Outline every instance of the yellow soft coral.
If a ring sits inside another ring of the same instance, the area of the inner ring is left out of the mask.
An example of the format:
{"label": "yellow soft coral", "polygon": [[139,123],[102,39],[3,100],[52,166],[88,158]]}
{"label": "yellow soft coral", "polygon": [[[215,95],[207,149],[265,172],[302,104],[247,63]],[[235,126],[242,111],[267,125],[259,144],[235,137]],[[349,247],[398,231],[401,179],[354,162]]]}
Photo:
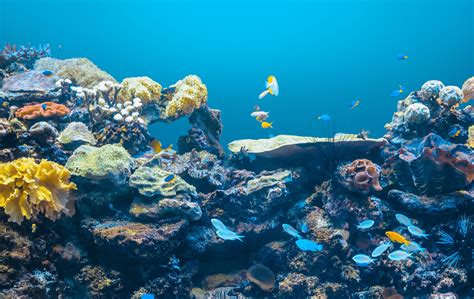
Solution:
{"label": "yellow soft coral", "polygon": [[6,214],[10,216],[9,221],[20,224],[24,218],[29,219],[35,219],[39,213],[44,214],[48,219],[55,220],[59,218],[62,213],[70,216],[74,214],[74,203],[72,199],[69,195],[69,191],[76,188],[75,184],[69,182],[70,176],[70,172],[62,166],[53,162],[43,160],[38,164],[31,158],[21,158],[11,162],[0,164],[0,207],[4,208]]}
{"label": "yellow soft coral", "polygon": [[206,103],[208,94],[206,86],[202,83],[200,78],[194,75],[190,75],[179,81],[174,85],[175,91],[170,102],[168,104],[165,111],[165,116],[168,118],[177,118],[183,115],[188,115],[192,113],[195,109],[199,108]]}
{"label": "yellow soft coral", "polygon": [[143,103],[148,103],[154,101],[158,101],[161,96],[162,86],[148,77],[133,77],[124,79],[121,83],[122,87],[118,95],[118,101],[123,103],[132,100],[135,96],[141,99]]}

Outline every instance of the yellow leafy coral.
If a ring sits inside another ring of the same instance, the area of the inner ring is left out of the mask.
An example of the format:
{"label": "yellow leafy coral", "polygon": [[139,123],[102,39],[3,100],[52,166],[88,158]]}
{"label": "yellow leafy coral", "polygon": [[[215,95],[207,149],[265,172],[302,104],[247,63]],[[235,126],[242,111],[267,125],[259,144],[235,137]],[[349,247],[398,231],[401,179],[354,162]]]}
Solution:
{"label": "yellow leafy coral", "polygon": [[174,85],[175,91],[171,99],[166,108],[165,113],[166,118],[177,118],[183,115],[188,115],[192,113],[196,109],[200,107],[207,102],[207,96],[208,94],[206,86],[204,85],[199,77],[194,75],[190,75],[179,81]]}
{"label": "yellow leafy coral", "polygon": [[56,163],[45,160],[42,160],[38,165],[33,158],[21,158],[8,163],[0,163],[0,207],[4,208],[6,214],[9,215],[9,221],[20,224],[24,218],[29,219],[35,219],[39,213],[43,213],[45,217],[54,221],[59,218],[62,213],[70,216],[74,214],[74,201],[69,195],[69,191],[76,188],[76,184],[69,182],[70,176],[70,172],[62,166]]}
{"label": "yellow leafy coral", "polygon": [[123,103],[131,100],[136,97],[140,98],[144,103],[148,103],[154,101],[158,101],[161,96],[162,86],[158,83],[154,81],[150,78],[145,76],[146,77],[136,77],[128,78],[124,79],[121,83],[122,87],[118,95],[118,101]]}

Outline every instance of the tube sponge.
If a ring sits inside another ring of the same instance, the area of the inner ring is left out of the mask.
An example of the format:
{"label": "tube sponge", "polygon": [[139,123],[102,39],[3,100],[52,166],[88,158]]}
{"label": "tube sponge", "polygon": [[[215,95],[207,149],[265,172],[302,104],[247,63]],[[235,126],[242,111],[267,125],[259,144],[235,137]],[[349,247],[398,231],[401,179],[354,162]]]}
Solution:
{"label": "tube sponge", "polygon": [[74,214],[74,201],[69,195],[70,190],[76,189],[76,185],[69,181],[70,177],[70,173],[67,169],[60,165],[43,159],[38,165],[33,158],[21,158],[11,162],[0,164],[0,207],[4,208],[6,214],[9,215],[9,221],[20,224],[24,218],[29,219],[35,219],[40,212],[47,218],[54,221],[60,217],[62,213],[71,216]]}

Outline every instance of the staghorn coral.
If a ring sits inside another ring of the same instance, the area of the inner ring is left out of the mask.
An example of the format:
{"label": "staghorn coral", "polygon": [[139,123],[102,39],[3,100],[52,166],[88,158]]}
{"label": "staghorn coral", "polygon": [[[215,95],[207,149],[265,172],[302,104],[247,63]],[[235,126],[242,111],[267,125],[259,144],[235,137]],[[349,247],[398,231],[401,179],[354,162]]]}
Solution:
{"label": "staghorn coral", "polygon": [[160,100],[161,94],[162,86],[148,77],[144,76],[145,77],[138,77],[126,78],[121,82],[122,88],[118,95],[118,101],[123,103],[137,97],[141,99],[144,104]]}
{"label": "staghorn coral", "polygon": [[344,165],[339,167],[337,176],[339,183],[350,191],[355,192],[362,194],[367,194],[373,190],[376,191],[381,191],[382,189],[379,182],[380,172],[380,167],[369,160],[365,159],[358,159],[349,164]]}
{"label": "staghorn coral", "polygon": [[59,76],[65,79],[70,79],[76,85],[86,88],[91,88],[103,80],[115,82],[117,81],[109,74],[101,70],[87,58],[74,58],[62,60],[51,58],[42,58],[35,62],[34,70],[45,70],[45,69],[54,71]]}
{"label": "staghorn coral", "polygon": [[208,92],[206,87],[198,76],[190,75],[176,83],[171,87],[175,91],[171,94],[171,98],[167,104],[164,113],[164,117],[168,119],[175,119],[185,115],[190,115],[194,110],[199,108],[204,105],[207,101]]}
{"label": "staghorn coral", "polygon": [[70,110],[65,105],[59,104],[52,102],[44,102],[44,103],[28,105],[23,107],[19,109],[15,112],[15,117],[26,120],[33,120],[41,118],[61,117],[69,114]]}
{"label": "staghorn coral", "polygon": [[74,212],[74,202],[69,195],[69,191],[76,189],[75,183],[69,183],[70,172],[62,166],[58,164],[44,160],[38,164],[32,158],[21,158],[12,162],[0,164],[0,207],[4,207],[6,215],[9,215],[9,221],[20,223],[25,219],[36,219],[39,214],[44,214],[46,218],[54,221],[64,214],[71,216]]}
{"label": "staghorn coral", "polygon": [[17,47],[16,45],[6,44],[0,53],[0,68],[5,68],[9,65],[15,63],[19,63],[23,65],[27,68],[31,68],[36,60],[50,55],[50,45],[38,46],[39,47],[23,46]]}

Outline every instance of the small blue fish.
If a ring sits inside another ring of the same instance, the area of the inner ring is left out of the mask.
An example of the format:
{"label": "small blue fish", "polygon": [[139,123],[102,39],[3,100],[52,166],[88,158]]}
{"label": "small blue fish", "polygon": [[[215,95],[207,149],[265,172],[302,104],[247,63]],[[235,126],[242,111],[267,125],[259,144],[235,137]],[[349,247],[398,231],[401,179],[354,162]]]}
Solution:
{"label": "small blue fish", "polygon": [[413,225],[409,225],[411,226],[408,226],[408,230],[413,236],[422,237],[426,239],[429,235],[430,234],[426,234],[425,231],[418,227]]}
{"label": "small blue fish", "polygon": [[367,266],[375,261],[375,259],[373,259],[368,256],[364,254],[356,254],[352,259],[357,265],[362,266]]}
{"label": "small blue fish", "polygon": [[321,121],[327,122],[331,121],[331,117],[330,116],[326,114],[323,114],[319,116],[318,117],[317,119],[319,120],[323,120]]}
{"label": "small blue fish", "polygon": [[177,177],[173,174],[171,174],[167,176],[162,180],[166,183],[172,183],[176,178]]}
{"label": "small blue fish", "polygon": [[47,109],[47,104],[43,103],[41,106],[42,109],[45,110]]}
{"label": "small blue fish", "polygon": [[396,214],[395,216],[398,222],[403,225],[408,227],[408,226],[412,225],[412,223],[411,219],[406,216],[402,214]]}
{"label": "small blue fish", "polygon": [[448,133],[449,137],[453,138],[459,136],[461,134],[462,130],[463,129],[459,126],[454,126]]}
{"label": "small blue fish", "polygon": [[421,252],[426,251],[426,249],[422,247],[421,246],[421,245],[413,241],[411,241],[410,244],[407,245],[403,244],[400,248],[405,251],[410,252]]}
{"label": "small blue fish", "polygon": [[223,231],[229,231],[229,230],[223,223],[223,222],[218,219],[211,219],[211,222],[214,227],[218,230]]}
{"label": "small blue fish", "polygon": [[153,299],[155,298],[153,294],[143,294],[141,297],[141,299]]}
{"label": "small blue fish", "polygon": [[308,233],[309,229],[308,225],[305,223],[304,222],[301,226],[301,231],[304,233]]}
{"label": "small blue fish", "polygon": [[392,243],[390,242],[384,242],[379,245],[379,246],[375,248],[371,254],[372,257],[377,257],[383,254],[386,250],[392,246]]}
{"label": "small blue fish", "polygon": [[297,230],[290,225],[288,224],[283,224],[282,226],[284,231],[290,235],[299,239],[302,239],[302,237]]}
{"label": "small blue fish", "polygon": [[408,55],[404,54],[398,54],[396,57],[397,60],[404,60],[408,59]]}
{"label": "small blue fish", "polygon": [[244,236],[236,234],[235,232],[229,231],[228,230],[224,231],[218,230],[217,233],[217,235],[221,238],[225,240],[238,240],[242,242],[244,241],[241,238],[245,237]]}
{"label": "small blue fish", "polygon": [[401,250],[397,250],[393,252],[391,252],[388,256],[388,258],[394,261],[397,261],[404,260],[412,256],[412,253],[408,253],[405,251]]}
{"label": "small blue fish", "polygon": [[373,226],[375,222],[372,220],[366,220],[362,222],[357,225],[357,228],[360,229],[369,229]]}
{"label": "small blue fish", "polygon": [[298,248],[304,251],[312,251],[314,252],[321,251],[323,247],[323,245],[307,239],[300,239],[296,241],[296,246],[297,244]]}
{"label": "small blue fish", "polygon": [[356,101],[352,101],[349,106],[352,110],[353,109],[359,106],[360,102],[360,100],[354,100]]}
{"label": "small blue fish", "polygon": [[49,77],[50,77],[54,74],[53,71],[49,70],[43,70],[42,73],[44,76]]}
{"label": "small blue fish", "polygon": [[405,92],[405,88],[401,85],[399,85],[399,89],[392,91],[391,96],[392,97],[397,97],[404,92]]}

